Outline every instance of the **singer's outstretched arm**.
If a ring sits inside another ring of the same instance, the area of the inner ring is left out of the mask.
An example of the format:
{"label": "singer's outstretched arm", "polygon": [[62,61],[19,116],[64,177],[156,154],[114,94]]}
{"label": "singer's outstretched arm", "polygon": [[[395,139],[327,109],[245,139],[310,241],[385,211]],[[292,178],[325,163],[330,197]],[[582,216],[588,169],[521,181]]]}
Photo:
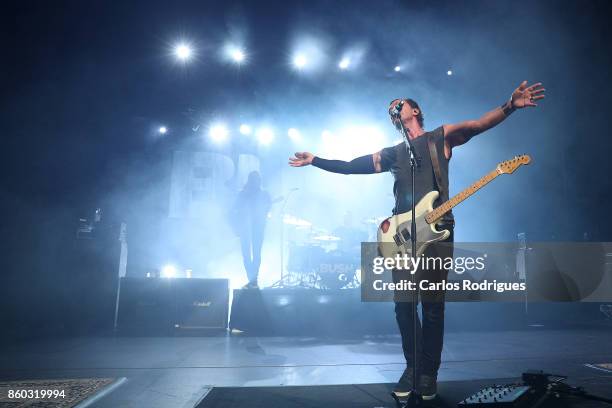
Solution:
{"label": "singer's outstretched arm", "polygon": [[293,167],[301,167],[311,165],[327,171],[342,174],[370,174],[382,172],[381,157],[381,152],[377,152],[373,154],[359,157],[349,162],[338,160],[328,160],[320,158],[309,152],[296,152],[294,156],[289,158],[289,165]]}
{"label": "singer's outstretched arm", "polygon": [[450,149],[465,143],[475,136],[497,125],[503,121],[513,112],[517,109],[537,106],[536,101],[544,98],[544,89],[541,83],[538,83],[528,86],[527,81],[523,81],[514,91],[511,95],[510,99],[502,105],[485,114],[479,119],[466,121],[455,124],[448,124],[444,125],[445,142],[448,158],[450,155]]}

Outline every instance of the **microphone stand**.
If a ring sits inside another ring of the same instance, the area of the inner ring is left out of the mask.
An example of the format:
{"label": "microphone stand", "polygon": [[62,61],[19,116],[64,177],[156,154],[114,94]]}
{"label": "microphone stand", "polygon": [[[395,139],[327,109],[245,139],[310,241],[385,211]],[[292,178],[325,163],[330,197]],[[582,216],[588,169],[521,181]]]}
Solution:
{"label": "microphone stand", "polygon": [[[420,164],[413,145],[409,137],[408,132],[401,120],[400,114],[398,111],[395,116],[400,124],[400,133],[402,134],[407,152],[409,153],[412,185],[411,188],[412,192],[411,207],[411,230],[410,234],[411,242],[411,255],[412,259],[416,259],[417,230],[416,232],[415,195],[415,173]],[[423,406],[423,399],[417,389],[417,384],[419,380],[417,376],[417,319],[418,315],[417,310],[417,304],[419,291],[418,284],[415,284],[414,290],[411,291],[411,300],[413,304],[412,310],[413,330],[413,365],[412,369],[413,377],[412,389],[409,398],[403,406],[405,408],[410,407],[410,408]],[[416,269],[414,271],[412,280],[416,283]],[[398,398],[393,394],[398,405],[402,406]]]}
{"label": "microphone stand", "polygon": [[291,189],[285,196],[281,207],[280,214],[280,263],[281,273],[280,280],[273,284],[272,287],[284,287],[286,284],[286,277],[284,271],[284,247],[285,243],[284,234],[285,227],[284,222],[285,209],[287,204],[290,197],[297,189]]}

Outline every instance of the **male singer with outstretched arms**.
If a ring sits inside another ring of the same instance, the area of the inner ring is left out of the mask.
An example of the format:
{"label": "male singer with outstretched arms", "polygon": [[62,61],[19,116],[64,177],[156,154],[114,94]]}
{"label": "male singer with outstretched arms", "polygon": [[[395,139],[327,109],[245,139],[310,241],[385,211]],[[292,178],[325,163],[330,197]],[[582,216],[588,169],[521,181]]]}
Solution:
{"label": "male singer with outstretched arms", "polygon": [[[408,134],[420,163],[415,172],[415,204],[429,191],[437,190],[441,193],[436,204],[448,201],[448,165],[454,148],[464,144],[477,135],[499,124],[511,115],[515,110],[537,106],[536,102],[544,97],[544,89],[540,82],[529,86],[524,80],[502,105],[488,112],[478,119],[452,124],[444,124],[431,131],[425,131],[423,113],[417,102],[408,98],[396,99],[390,102],[389,114],[398,108],[397,115],[391,115],[391,122],[400,130],[400,120]],[[444,323],[444,290],[421,293],[422,313],[422,325],[418,320],[416,336],[418,355],[413,357],[413,331],[412,308],[416,308],[417,303],[395,300],[395,313],[401,336],[403,350],[407,365],[393,392],[399,397],[407,397],[413,387],[412,363],[417,365],[418,381],[416,387],[425,401],[435,398],[437,391],[437,377],[443,345]],[[393,191],[395,198],[394,215],[410,211],[412,202],[412,184],[409,155],[403,142],[395,146],[388,147],[376,153],[356,158],[350,162],[323,159],[308,152],[299,152],[289,159],[289,164],[295,168],[311,165],[330,172],[345,174],[369,174],[390,171],[394,177]],[[430,136],[436,147],[442,186],[437,185],[427,141]],[[446,242],[453,242],[454,219],[452,212],[448,212],[438,222],[439,229],[447,229],[452,233]],[[446,280],[447,270],[427,270],[427,276],[430,281]],[[448,254],[437,254],[433,256],[452,256],[452,246],[448,245]]]}

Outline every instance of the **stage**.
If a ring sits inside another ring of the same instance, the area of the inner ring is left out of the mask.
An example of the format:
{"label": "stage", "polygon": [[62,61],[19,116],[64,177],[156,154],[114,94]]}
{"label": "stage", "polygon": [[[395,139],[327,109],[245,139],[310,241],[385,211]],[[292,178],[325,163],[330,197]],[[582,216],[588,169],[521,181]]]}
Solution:
{"label": "stage", "polygon": [[[377,390],[373,397],[361,392],[355,393],[355,406],[395,406],[387,391],[400,376],[404,367],[399,336],[305,337],[259,337],[234,334],[220,334],[207,337],[86,337],[24,342],[19,345],[4,345],[0,355],[0,376],[3,380],[98,377],[126,379],[111,392],[89,406],[94,407],[184,407],[231,406],[230,402],[243,401],[244,396],[251,388],[237,392],[220,392],[218,387],[256,387],[346,385],[354,384],[367,390]],[[612,374],[584,366],[585,364],[612,362],[612,326],[586,329],[556,330],[541,328],[528,328],[521,330],[485,332],[447,332],[440,376],[440,391],[456,389],[458,384],[468,388],[465,396],[477,388],[479,384],[515,378],[528,369],[540,369],[557,374],[569,375],[569,384],[584,386],[590,392],[612,397]],[[324,392],[317,388],[321,406],[329,406],[329,399],[338,401],[336,391],[356,389],[335,387]],[[270,401],[260,396],[275,390],[262,388],[256,396],[262,401]],[[221,397],[230,399],[225,406]]]}
{"label": "stage", "polygon": [[[612,214],[612,168],[608,107],[612,105],[609,2],[602,1],[430,1],[271,0],[254,2],[12,2],[4,12],[5,93],[0,194],[0,228],[4,253],[0,258],[0,408],[69,408],[396,407],[391,395],[421,394],[439,408],[453,407],[483,388],[495,384],[530,383],[509,398],[525,398],[520,408],[554,408],[529,400],[570,385],[612,400]],[[62,399],[41,397],[42,391],[62,391]],[[568,377],[556,382],[541,372]],[[493,388],[486,397],[504,399]],[[416,372],[403,374],[408,360]]]}

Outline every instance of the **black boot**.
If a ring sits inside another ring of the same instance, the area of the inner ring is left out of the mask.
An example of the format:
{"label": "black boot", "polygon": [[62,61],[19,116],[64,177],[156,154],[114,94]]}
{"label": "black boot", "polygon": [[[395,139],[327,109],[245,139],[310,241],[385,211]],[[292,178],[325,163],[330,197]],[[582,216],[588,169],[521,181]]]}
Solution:
{"label": "black boot", "polygon": [[421,393],[423,400],[431,400],[436,398],[437,392],[437,376],[433,375],[423,375],[425,374],[419,376],[419,392]]}
{"label": "black boot", "polygon": [[413,367],[406,367],[401,377],[396,385],[393,390],[393,393],[399,398],[405,398],[409,396],[414,386]]}

